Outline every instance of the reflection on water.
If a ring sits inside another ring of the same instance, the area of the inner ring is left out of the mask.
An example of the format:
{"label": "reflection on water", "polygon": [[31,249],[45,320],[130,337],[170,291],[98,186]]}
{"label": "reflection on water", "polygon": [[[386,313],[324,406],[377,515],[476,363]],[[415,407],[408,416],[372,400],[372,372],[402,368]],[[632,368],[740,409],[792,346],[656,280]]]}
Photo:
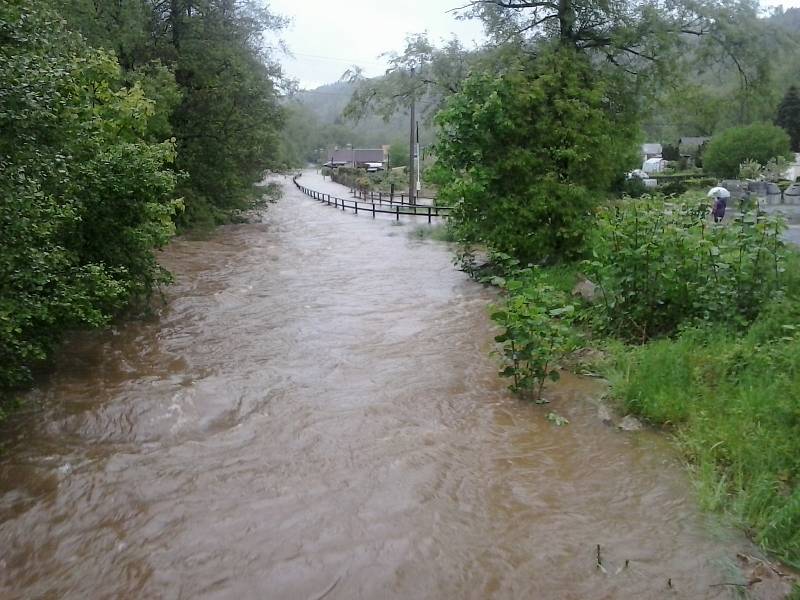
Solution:
{"label": "reflection on water", "polygon": [[[257,224],[224,227],[208,240],[176,240],[163,255],[163,263],[178,276],[160,318],[74,338],[64,351],[56,372],[29,396],[43,407],[4,426],[9,445],[0,462],[0,594],[4,598],[650,598],[723,598],[731,588],[709,586],[729,579],[723,563],[745,543],[711,531],[697,509],[680,466],[661,440],[647,433],[623,434],[602,425],[590,400],[601,392],[594,382],[568,377],[551,392],[552,407],[572,422],[561,429],[546,421],[544,410],[509,397],[489,356],[493,335],[486,309],[494,295],[453,269],[446,246],[404,235],[414,227],[329,209],[287,187],[287,196]],[[599,543],[608,574],[594,567]],[[308,173],[306,185],[327,186]]]}

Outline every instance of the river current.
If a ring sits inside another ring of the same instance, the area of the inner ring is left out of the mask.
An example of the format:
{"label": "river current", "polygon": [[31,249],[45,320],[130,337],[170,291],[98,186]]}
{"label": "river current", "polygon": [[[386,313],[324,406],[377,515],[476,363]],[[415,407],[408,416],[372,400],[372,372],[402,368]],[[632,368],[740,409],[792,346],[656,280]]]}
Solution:
{"label": "river current", "polygon": [[[601,423],[595,402],[603,388],[593,380],[569,377],[548,390],[548,408],[521,402],[508,393],[490,354],[494,332],[486,309],[497,297],[453,267],[448,245],[414,236],[416,224],[337,211],[300,194],[287,179],[285,196],[256,223],[223,227],[205,240],[176,239],[159,258],[177,277],[157,315],[148,321],[128,322],[109,331],[75,335],[65,344],[54,370],[28,395],[26,408],[3,425],[4,450],[0,457],[0,594],[1,598],[139,599],[502,598],[567,599],[727,598],[736,551],[753,551],[740,535],[715,526],[700,511],[688,477],[664,438],[649,432],[623,433]],[[307,171],[305,186],[344,194],[342,189]],[[552,409],[571,421],[559,428],[544,417]],[[596,568],[598,544],[604,569]]]}

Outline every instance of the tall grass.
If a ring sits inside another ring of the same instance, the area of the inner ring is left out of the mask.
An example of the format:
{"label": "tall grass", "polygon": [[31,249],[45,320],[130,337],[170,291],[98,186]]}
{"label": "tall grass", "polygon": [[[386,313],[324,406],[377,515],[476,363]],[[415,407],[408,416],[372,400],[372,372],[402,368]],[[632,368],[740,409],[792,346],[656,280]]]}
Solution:
{"label": "tall grass", "polygon": [[662,339],[643,346],[617,350],[609,374],[614,394],[627,410],[638,414],[657,424],[672,427],[697,476],[703,501],[708,507],[725,509],[745,527],[762,546],[796,567],[800,567],[800,300],[791,301],[775,300],[744,335],[716,327],[685,330],[676,339]]}

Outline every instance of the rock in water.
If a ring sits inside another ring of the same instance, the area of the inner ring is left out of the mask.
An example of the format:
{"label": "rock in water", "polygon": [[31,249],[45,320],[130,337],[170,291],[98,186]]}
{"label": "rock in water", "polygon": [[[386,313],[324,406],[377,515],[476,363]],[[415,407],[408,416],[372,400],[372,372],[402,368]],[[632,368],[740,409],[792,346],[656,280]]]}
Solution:
{"label": "rock in water", "polygon": [[598,416],[602,423],[608,426],[613,426],[613,418],[611,410],[603,403],[598,403]]}
{"label": "rock in water", "polygon": [[618,425],[618,428],[624,431],[638,431],[644,428],[642,424],[635,416],[630,415],[626,415]]}

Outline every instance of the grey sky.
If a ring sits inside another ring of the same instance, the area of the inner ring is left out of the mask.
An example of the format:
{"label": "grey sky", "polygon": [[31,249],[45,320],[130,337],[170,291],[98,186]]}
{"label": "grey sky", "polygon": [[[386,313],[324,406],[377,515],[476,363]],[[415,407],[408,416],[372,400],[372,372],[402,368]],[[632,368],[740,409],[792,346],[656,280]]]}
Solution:
{"label": "grey sky", "polygon": [[[337,81],[345,70],[354,64],[361,66],[368,77],[384,73],[387,64],[378,57],[382,52],[403,50],[406,35],[426,31],[434,42],[449,38],[455,33],[468,48],[483,39],[482,29],[478,21],[458,21],[448,10],[467,3],[463,0],[409,0],[370,2],[362,0],[268,0],[271,11],[292,18],[291,26],[281,35],[295,57],[279,57],[286,73],[300,82],[301,87],[311,89],[320,85]],[[800,6],[800,0],[762,0],[762,7],[782,5],[786,8]]]}
{"label": "grey sky", "polygon": [[267,0],[272,12],[292,18],[292,23],[282,36],[295,58],[281,57],[280,61],[288,75],[299,80],[301,86],[310,89],[323,84],[337,81],[345,70],[354,64],[361,66],[369,77],[385,72],[386,63],[377,57],[383,52],[403,50],[406,35],[426,31],[434,42],[450,38],[454,32],[467,47],[483,39],[482,27],[475,21],[458,21],[448,10],[466,3],[459,0],[412,0],[369,2],[362,0]]}

